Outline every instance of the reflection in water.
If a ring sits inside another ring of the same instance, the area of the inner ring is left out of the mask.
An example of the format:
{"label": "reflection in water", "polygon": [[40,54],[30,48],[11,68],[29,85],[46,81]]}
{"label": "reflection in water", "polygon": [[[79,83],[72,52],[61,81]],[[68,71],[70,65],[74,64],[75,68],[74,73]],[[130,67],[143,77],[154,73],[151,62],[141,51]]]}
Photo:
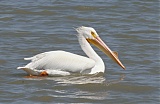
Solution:
{"label": "reflection in water", "polygon": [[69,76],[57,77],[36,77],[30,78],[28,79],[32,79],[36,80],[34,79],[47,80],[53,80],[60,84],[95,84],[97,83],[102,84],[106,86],[113,84],[118,83],[123,80],[124,80],[125,76],[126,75],[120,75],[120,78],[116,80],[107,80],[103,75],[105,74],[101,73],[97,73],[99,74],[88,75],[74,74]]}
{"label": "reflection in water", "polygon": [[[74,99],[74,101],[78,101],[81,100],[81,102],[88,100],[94,100],[92,101],[101,100],[110,99],[109,96],[111,92],[108,91],[109,86],[115,84],[116,84],[122,81],[125,77],[125,75],[120,75],[120,78],[112,80],[110,80],[106,79],[103,73],[97,73],[99,74],[91,75],[84,75],[76,74],[68,76],[58,77],[44,77],[30,78],[26,78],[27,80],[32,81],[38,80],[42,80],[40,84],[42,84],[42,82],[45,82],[43,86],[49,86],[52,87],[48,89],[48,87],[46,90],[46,87],[43,89],[39,89],[32,93],[40,93],[40,94],[44,92],[47,93],[49,93],[49,96],[45,96],[46,97],[48,98],[53,97],[53,99],[57,98],[61,98],[66,99],[64,98],[70,99]],[[29,99],[38,99],[38,98],[34,96]],[[44,95],[43,96],[40,97],[44,97]]]}
{"label": "reflection in water", "polygon": [[105,80],[107,79],[103,76],[91,75],[93,76],[76,76],[78,77],[73,76],[65,78],[61,78],[57,79],[58,83],[74,84],[96,84],[97,83],[102,84],[106,86],[107,85],[108,87],[108,85],[117,83],[123,80],[124,78],[124,76],[121,76],[121,78],[116,80]]}
{"label": "reflection in water", "polygon": [[119,79],[115,80],[107,80],[105,81],[105,85],[109,86],[110,85],[114,84],[119,83],[119,82],[124,80],[125,76],[123,73],[122,75],[120,75]]}

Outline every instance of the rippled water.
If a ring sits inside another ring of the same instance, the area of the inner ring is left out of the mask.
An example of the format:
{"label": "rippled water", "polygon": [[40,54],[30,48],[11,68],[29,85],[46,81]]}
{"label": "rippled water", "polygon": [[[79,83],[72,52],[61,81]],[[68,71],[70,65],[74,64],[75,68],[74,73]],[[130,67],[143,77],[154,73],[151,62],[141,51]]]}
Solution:
{"label": "rippled water", "polygon": [[[159,45],[160,41],[159,34],[159,1],[157,0],[115,0],[94,0],[90,1],[82,0],[79,1],[73,0],[60,1],[56,0],[35,0],[37,1],[29,0],[1,0],[0,3],[0,69],[1,73],[0,78],[0,102],[3,103],[47,103],[86,103],[129,104],[158,104],[160,101],[160,92],[159,87],[160,81],[159,76],[160,62],[159,58],[160,54],[160,49]],[[106,65],[106,70],[104,74],[88,76],[74,75],[63,77],[33,78],[29,79],[24,77],[27,75],[24,71],[16,70],[16,66],[21,66],[27,63],[23,58],[32,56],[41,52],[57,50],[63,50],[72,52],[81,55],[85,55],[80,48],[77,40],[76,33],[73,27],[77,27],[82,25],[94,27],[100,36],[112,50],[118,51],[120,58],[126,67],[126,72],[114,63],[106,56],[96,48],[95,49],[103,59]]]}

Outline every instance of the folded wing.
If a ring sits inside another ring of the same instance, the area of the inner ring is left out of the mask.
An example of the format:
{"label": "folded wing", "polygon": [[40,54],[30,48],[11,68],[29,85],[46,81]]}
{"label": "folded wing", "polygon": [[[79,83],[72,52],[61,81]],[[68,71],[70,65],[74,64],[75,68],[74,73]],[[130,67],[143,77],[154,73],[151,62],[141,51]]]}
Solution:
{"label": "folded wing", "polygon": [[91,69],[95,66],[95,61],[86,57],[82,56],[67,52],[63,51],[49,51],[51,52],[47,52],[39,54],[29,58],[23,58],[26,60],[31,60],[31,62],[25,66],[23,67],[18,67],[18,69],[23,69],[27,68],[33,70],[53,70],[69,72],[81,72],[86,70]]}

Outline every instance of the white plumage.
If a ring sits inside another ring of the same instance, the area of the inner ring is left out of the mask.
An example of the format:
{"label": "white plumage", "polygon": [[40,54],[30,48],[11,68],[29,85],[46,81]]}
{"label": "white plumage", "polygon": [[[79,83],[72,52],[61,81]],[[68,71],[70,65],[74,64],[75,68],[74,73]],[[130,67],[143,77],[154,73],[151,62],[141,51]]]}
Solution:
{"label": "white plumage", "polygon": [[[86,54],[89,57],[86,57],[63,51],[52,51],[41,53],[32,57],[28,58],[24,58],[24,60],[28,60],[32,61],[25,66],[23,67],[19,67],[16,69],[22,69],[31,75],[40,75],[45,72],[47,76],[48,75],[50,76],[61,75],[69,75],[72,73],[92,74],[94,74],[100,72],[104,72],[105,70],[104,64],[103,61],[92,48],[89,43],[89,42],[92,43],[98,47],[112,59],[116,62],[116,60],[119,60],[117,55],[117,52],[116,54],[111,51],[103,42],[99,37],[95,30],[94,29],[90,27],[86,27],[82,26],[82,27],[77,28],[78,35],[77,36],[82,49]],[[117,61],[117,62],[121,67],[125,69],[125,68],[120,61]],[[116,58],[117,56],[117,59],[114,58]]]}

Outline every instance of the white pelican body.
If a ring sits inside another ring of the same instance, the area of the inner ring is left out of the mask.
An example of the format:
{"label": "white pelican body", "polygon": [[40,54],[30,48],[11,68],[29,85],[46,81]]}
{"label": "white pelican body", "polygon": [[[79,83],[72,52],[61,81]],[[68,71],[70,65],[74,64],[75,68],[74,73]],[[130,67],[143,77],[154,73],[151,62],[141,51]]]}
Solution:
{"label": "white pelican body", "polygon": [[72,73],[92,74],[93,74],[101,72],[104,72],[105,70],[104,62],[103,61],[99,56],[92,48],[89,43],[92,43],[98,47],[108,56],[118,64],[124,69],[126,69],[125,68],[118,58],[118,56],[117,52],[112,52],[99,37],[95,30],[94,29],[90,27],[85,27],[83,26],[76,29],[78,33],[78,35],[77,36],[82,49],[86,54],[89,57],[86,57],[63,51],[51,51],[42,53],[29,58],[23,58],[26,60],[31,60],[31,62],[25,66],[23,67],[19,67],[16,69],[22,69],[31,75],[46,75],[50,76],[61,75],[69,75]]}

